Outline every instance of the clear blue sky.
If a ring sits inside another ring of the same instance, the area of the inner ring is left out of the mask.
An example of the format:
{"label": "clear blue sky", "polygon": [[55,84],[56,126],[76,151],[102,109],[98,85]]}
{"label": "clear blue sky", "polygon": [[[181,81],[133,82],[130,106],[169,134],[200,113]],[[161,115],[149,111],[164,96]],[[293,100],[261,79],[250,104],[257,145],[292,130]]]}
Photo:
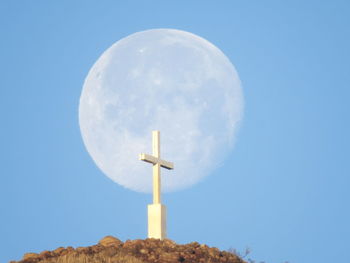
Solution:
{"label": "clear blue sky", "polygon": [[122,240],[146,237],[146,205],[151,202],[151,196],[127,190],[114,183],[99,171],[84,148],[78,124],[78,102],[84,79],[90,68],[103,51],[119,39],[135,32],[153,28],[174,28],[189,31],[207,39],[220,48],[231,60],[236,67],[243,84],[246,107],[236,146],[222,167],[200,183],[187,190],[165,195],[164,200],[168,208],[168,232],[170,238],[180,243],[195,241],[224,249],[232,247],[242,251],[248,246],[252,249],[251,258],[269,263],[288,262],[344,262],[349,258],[350,238],[349,98],[350,94],[350,7],[347,1],[12,1],[0,2],[0,67],[1,72],[0,85],[0,177],[0,262],[20,259],[25,252],[37,252],[54,249],[60,246],[84,246],[94,244],[105,235],[114,235]]}

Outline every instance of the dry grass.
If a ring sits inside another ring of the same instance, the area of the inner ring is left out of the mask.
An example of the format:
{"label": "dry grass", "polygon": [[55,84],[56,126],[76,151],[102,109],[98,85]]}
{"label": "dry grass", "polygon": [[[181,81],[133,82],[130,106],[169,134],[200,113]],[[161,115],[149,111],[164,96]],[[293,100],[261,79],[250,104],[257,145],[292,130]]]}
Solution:
{"label": "dry grass", "polygon": [[43,261],[39,261],[38,263],[92,263],[144,263],[143,261],[133,256],[125,254],[121,254],[119,253],[111,257],[112,256],[108,256],[101,254],[103,253],[99,253],[94,255],[76,254],[73,254],[61,256],[57,258],[51,258],[53,259],[48,258]]}

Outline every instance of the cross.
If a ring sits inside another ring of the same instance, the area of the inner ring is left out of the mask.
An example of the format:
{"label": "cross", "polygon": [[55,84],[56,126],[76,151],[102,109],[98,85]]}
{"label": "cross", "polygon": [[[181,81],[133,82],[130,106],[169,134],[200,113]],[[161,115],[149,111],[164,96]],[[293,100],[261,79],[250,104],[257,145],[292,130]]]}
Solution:
{"label": "cross", "polygon": [[144,154],[144,153],[140,154],[139,159],[146,162],[153,164],[153,203],[156,204],[160,204],[161,202],[161,186],[160,167],[166,168],[166,169],[170,170],[174,168],[174,167],[173,163],[165,161],[160,158],[160,132],[158,131],[153,131],[152,134],[152,141],[153,155]]}
{"label": "cross", "polygon": [[166,232],[166,209],[165,205],[161,204],[161,185],[160,168],[162,167],[170,170],[174,168],[173,163],[165,161],[160,158],[160,131],[152,131],[152,145],[153,151],[152,155],[145,154],[143,153],[139,155],[139,159],[146,162],[153,164],[153,204],[148,205],[148,238],[164,239],[167,237]]}

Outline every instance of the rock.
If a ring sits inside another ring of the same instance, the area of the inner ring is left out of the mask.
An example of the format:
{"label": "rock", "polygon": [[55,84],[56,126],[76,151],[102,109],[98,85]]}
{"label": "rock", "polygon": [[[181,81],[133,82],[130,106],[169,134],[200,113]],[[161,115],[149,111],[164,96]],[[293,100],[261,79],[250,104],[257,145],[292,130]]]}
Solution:
{"label": "rock", "polygon": [[143,254],[148,254],[149,253],[148,249],[140,249],[140,253]]}
{"label": "rock", "polygon": [[74,250],[79,254],[88,254],[89,252],[89,247],[78,247]]}
{"label": "rock", "polygon": [[117,248],[113,246],[108,246],[110,247],[106,247],[103,251],[103,255],[107,257],[112,257],[117,254],[118,250]]}
{"label": "rock", "polygon": [[179,258],[180,257],[176,254],[178,253],[161,253],[159,258],[160,260],[160,262],[170,262],[168,263],[173,262],[177,262]]}
{"label": "rock", "polygon": [[35,253],[28,253],[24,254],[24,255],[22,259],[22,260],[35,259],[39,257],[39,255]]}
{"label": "rock", "polygon": [[214,257],[219,254],[219,250],[215,247],[211,247],[213,248],[209,248],[209,255],[212,257]]}
{"label": "rock", "polygon": [[58,248],[53,251],[55,253],[53,254],[59,255],[66,249],[64,247],[60,247]]}
{"label": "rock", "polygon": [[91,253],[98,253],[104,249],[104,247],[103,246],[99,244],[99,245],[92,246],[91,249]]}
{"label": "rock", "polygon": [[192,242],[186,245],[196,248],[197,248],[201,246],[198,242]]}
{"label": "rock", "polygon": [[118,246],[122,245],[122,242],[118,239],[112,236],[107,236],[105,237],[99,241],[99,244],[105,247],[112,246]]}
{"label": "rock", "polygon": [[40,256],[40,258],[48,258],[52,256],[52,252],[48,251],[43,251],[39,254]]}
{"label": "rock", "polygon": [[163,242],[164,245],[170,247],[174,248],[176,245],[177,244],[173,241],[169,239],[165,239]]}
{"label": "rock", "polygon": [[69,246],[65,249],[70,253],[74,251],[74,248],[70,246]]}
{"label": "rock", "polygon": [[210,247],[206,246],[208,245],[202,244],[199,246],[204,249],[208,249]]}
{"label": "rock", "polygon": [[179,256],[178,259],[179,262],[184,262],[185,261],[185,257],[183,256]]}

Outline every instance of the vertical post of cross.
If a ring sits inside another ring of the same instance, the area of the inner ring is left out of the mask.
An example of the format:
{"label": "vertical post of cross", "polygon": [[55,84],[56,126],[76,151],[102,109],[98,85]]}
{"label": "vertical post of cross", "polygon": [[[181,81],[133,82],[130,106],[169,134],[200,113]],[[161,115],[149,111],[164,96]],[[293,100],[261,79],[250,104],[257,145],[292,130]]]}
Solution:
{"label": "vertical post of cross", "polygon": [[[161,202],[161,186],[160,167],[160,163],[158,162],[155,164],[153,164],[153,204],[160,204]],[[158,131],[153,131],[152,134],[153,157],[160,158],[160,132]]]}
{"label": "vertical post of cross", "polygon": [[162,239],[166,238],[166,209],[165,205],[161,204],[161,179],[160,168],[162,167],[170,170],[174,168],[173,163],[165,161],[160,158],[160,131],[152,131],[152,155],[144,154],[140,154],[139,159],[143,161],[151,163],[153,166],[153,204],[148,205],[148,237],[151,238]]}

